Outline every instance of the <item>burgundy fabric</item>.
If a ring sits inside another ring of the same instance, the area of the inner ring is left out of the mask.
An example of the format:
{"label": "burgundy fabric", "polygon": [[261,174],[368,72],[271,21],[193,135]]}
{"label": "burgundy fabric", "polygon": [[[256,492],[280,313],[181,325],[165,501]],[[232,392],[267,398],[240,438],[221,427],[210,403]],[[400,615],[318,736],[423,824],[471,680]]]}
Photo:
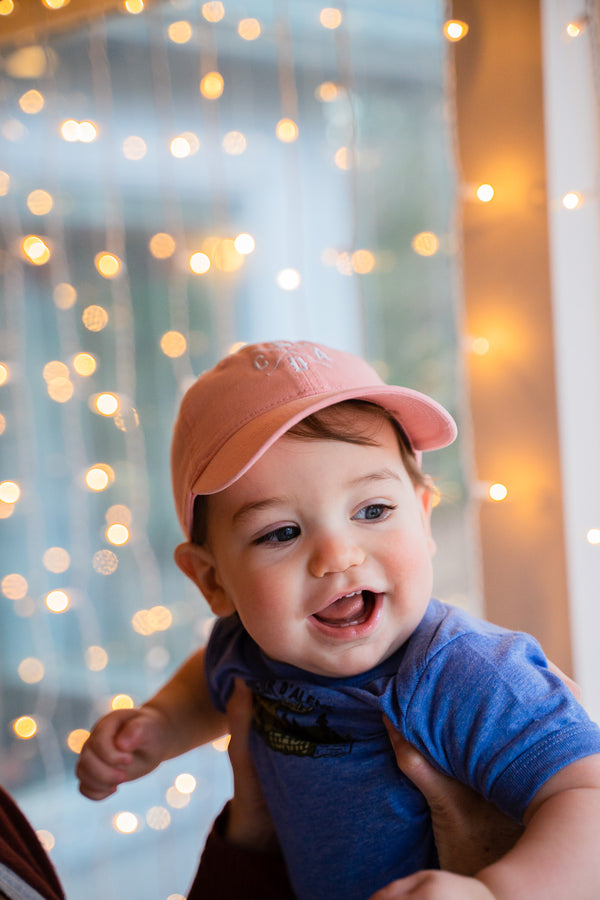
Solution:
{"label": "burgundy fabric", "polygon": [[54,868],[33,829],[17,805],[4,790],[0,787],[0,862],[13,871],[25,882],[36,890],[47,900],[65,900],[65,896]]}
{"label": "burgundy fabric", "polygon": [[279,855],[261,853],[237,847],[227,843],[223,836],[227,819],[227,807],[226,806],[215,823],[206,843],[195,879],[186,900],[296,900],[290,884],[283,860]]}

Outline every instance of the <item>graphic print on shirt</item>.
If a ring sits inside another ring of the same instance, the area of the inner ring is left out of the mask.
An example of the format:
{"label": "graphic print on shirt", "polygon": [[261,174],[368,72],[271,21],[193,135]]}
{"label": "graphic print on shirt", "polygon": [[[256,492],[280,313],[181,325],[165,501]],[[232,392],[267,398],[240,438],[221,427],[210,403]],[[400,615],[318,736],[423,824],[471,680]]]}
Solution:
{"label": "graphic print on shirt", "polygon": [[328,725],[328,718],[331,708],[323,704],[309,693],[293,684],[272,681],[252,684],[254,696],[254,728],[270,749],[288,755],[314,757],[333,756],[337,757],[346,755],[351,752],[353,742],[349,737],[337,732]]}

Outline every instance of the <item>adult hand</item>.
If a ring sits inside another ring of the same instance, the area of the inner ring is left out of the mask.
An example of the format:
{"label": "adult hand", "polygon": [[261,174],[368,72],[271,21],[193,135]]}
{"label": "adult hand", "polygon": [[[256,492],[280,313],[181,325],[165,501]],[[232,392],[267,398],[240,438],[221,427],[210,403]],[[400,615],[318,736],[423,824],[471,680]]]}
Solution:
{"label": "adult hand", "polygon": [[234,689],[226,709],[231,735],[228,750],[234,778],[234,795],[228,805],[228,818],[224,836],[229,843],[252,850],[270,852],[275,851],[279,847],[274,828],[248,747],[249,735],[252,718],[252,692],[243,681],[236,679]]}
{"label": "adult hand", "polygon": [[[470,788],[438,771],[386,721],[386,725],[399,767],[424,795],[430,808],[435,841],[442,870],[462,875],[471,876],[503,856],[512,848],[523,832],[523,827],[499,811],[497,807]],[[579,701],[581,696],[581,691],[578,685],[553,663],[549,661],[548,668],[564,682]],[[396,897],[413,896],[413,894],[392,893],[388,895],[377,896],[377,900],[391,900]]]}
{"label": "adult hand", "polygon": [[512,848],[523,832],[523,827],[499,811],[497,807],[470,788],[438,771],[386,721],[386,725],[399,767],[403,772],[425,796],[431,812],[433,831],[441,869],[469,877],[501,857]]}
{"label": "adult hand", "polygon": [[425,870],[393,882],[374,894],[369,900],[494,900],[494,896],[483,883],[474,878],[469,878],[447,872]]}

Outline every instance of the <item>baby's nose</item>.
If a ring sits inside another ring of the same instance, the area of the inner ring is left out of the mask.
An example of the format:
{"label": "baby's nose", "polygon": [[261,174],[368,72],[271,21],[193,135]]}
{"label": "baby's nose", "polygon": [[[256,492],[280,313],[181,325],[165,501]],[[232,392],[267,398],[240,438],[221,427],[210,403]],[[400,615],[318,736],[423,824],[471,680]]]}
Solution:
{"label": "baby's nose", "polygon": [[317,577],[323,577],[328,574],[332,574],[342,572],[354,566],[359,565],[364,561],[365,555],[359,545],[352,541],[335,535],[317,537],[310,560],[309,567],[311,574]]}

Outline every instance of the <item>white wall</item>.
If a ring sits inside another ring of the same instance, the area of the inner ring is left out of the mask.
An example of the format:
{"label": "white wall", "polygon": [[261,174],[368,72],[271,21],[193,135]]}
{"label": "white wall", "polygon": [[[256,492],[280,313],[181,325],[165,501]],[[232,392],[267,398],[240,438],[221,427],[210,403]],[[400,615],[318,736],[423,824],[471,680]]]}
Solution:
{"label": "white wall", "polygon": [[[565,31],[568,21],[580,19],[585,9],[581,0],[541,0],[542,17],[547,141],[547,168],[556,359],[566,538],[575,674],[583,689],[583,702],[593,718],[600,722],[600,545],[592,545],[586,537],[590,528],[600,529],[600,203],[597,180],[600,167],[598,96],[594,88],[594,64],[600,68],[597,36],[590,22],[579,37],[569,38]],[[569,211],[562,204],[562,198],[568,191],[579,191],[583,199],[579,208]]]}

